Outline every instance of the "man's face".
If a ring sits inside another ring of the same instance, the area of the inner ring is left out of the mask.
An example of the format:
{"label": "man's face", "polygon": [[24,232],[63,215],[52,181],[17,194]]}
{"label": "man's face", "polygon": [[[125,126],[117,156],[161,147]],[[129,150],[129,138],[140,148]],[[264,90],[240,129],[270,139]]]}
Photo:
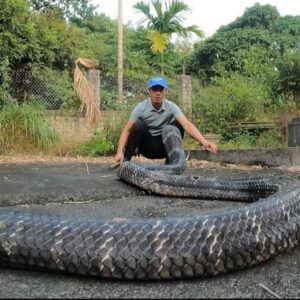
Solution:
{"label": "man's face", "polygon": [[150,97],[154,106],[161,106],[164,98],[165,98],[167,92],[165,88],[159,85],[156,85],[149,89],[149,91]]}

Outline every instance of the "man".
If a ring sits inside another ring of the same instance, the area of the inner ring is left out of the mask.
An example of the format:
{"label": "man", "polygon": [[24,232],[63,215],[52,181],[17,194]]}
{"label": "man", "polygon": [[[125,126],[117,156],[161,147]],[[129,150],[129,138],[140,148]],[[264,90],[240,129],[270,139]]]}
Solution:
{"label": "man", "polygon": [[117,151],[115,158],[116,166],[125,161],[130,161],[136,150],[146,158],[155,159],[167,158],[167,154],[162,139],[162,130],[165,125],[173,125],[179,129],[182,137],[185,131],[194,139],[203,145],[204,149],[214,154],[217,152],[217,146],[213,143],[207,141],[199,131],[184,115],[179,107],[174,103],[166,99],[167,89],[167,82],[165,78],[160,76],[151,77],[148,83],[149,93],[149,98],[139,103],[133,110],[129,119],[120,136]]}

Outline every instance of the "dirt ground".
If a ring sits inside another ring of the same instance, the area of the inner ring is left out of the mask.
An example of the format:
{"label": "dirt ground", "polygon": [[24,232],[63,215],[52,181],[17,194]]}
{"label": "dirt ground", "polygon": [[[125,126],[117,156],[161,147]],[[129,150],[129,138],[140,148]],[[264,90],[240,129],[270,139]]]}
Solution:
{"label": "dirt ground", "polygon": [[[16,206],[33,211],[47,211],[59,214],[82,217],[111,218],[156,218],[181,217],[221,211],[232,208],[244,206],[244,203],[199,200],[162,197],[148,195],[118,180],[115,170],[108,169],[115,162],[113,157],[98,158],[34,156],[13,155],[9,156],[0,156],[0,198],[1,206]],[[107,280],[44,272],[5,268],[1,268],[0,275],[0,299],[23,298],[99,298],[120,299],[129,298],[142,299],[149,298],[154,299],[161,298],[165,299],[228,298],[241,298],[245,299],[260,298],[295,298],[300,299],[300,250],[299,246],[291,251],[259,265],[239,271],[205,279],[144,282]],[[188,162],[188,173],[212,177],[241,178],[239,177],[276,176],[286,174],[300,176],[300,167],[286,168],[265,168],[258,166],[233,165],[192,160]],[[137,161],[148,161],[137,157]]]}
{"label": "dirt ground", "polygon": [[[115,164],[113,156],[95,157],[85,157],[79,156],[75,157],[63,156],[31,155],[17,154],[12,154],[10,155],[0,155],[0,163],[24,164],[31,163],[90,163],[106,163],[112,166]],[[188,167],[196,168],[197,167],[202,168],[209,167],[224,168],[228,169],[245,170],[256,170],[264,168],[256,164],[253,166],[238,164],[220,163],[201,160],[194,159],[190,159],[187,163]],[[133,157],[133,161],[142,162],[150,162],[163,163],[163,160],[149,160],[140,156],[138,157]],[[300,166],[293,166],[295,167],[289,167],[279,168],[287,171],[299,173],[300,171]]]}

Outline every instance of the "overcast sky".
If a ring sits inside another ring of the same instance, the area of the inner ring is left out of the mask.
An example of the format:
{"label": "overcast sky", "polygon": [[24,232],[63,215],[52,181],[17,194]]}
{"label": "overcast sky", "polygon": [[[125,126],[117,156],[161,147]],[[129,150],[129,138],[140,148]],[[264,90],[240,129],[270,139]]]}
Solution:
{"label": "overcast sky", "polygon": [[[242,15],[245,9],[252,6],[256,3],[265,4],[276,6],[281,16],[288,15],[300,15],[300,0],[204,0],[187,0],[183,1],[191,8],[191,13],[185,15],[187,19],[184,25],[190,25],[195,24],[204,32],[206,37],[211,36],[220,26],[225,25],[233,21],[238,17]],[[113,19],[116,19],[118,15],[118,0],[92,0],[92,3],[99,6],[96,12],[104,13]],[[136,12],[132,6],[140,0],[123,0],[123,17],[124,23],[132,22],[133,25],[136,25],[138,21],[142,18],[142,14]]]}

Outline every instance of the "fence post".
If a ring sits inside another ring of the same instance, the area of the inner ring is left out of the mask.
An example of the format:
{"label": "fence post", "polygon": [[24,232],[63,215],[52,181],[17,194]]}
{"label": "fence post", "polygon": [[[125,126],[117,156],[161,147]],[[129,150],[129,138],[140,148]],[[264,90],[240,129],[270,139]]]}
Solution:
{"label": "fence post", "polygon": [[93,69],[89,69],[87,74],[87,78],[90,83],[94,88],[95,95],[97,100],[97,106],[100,110],[100,70]]}
{"label": "fence post", "polygon": [[192,114],[192,92],[191,77],[188,75],[183,74],[178,77],[178,103],[185,115],[189,118],[191,118]]}

